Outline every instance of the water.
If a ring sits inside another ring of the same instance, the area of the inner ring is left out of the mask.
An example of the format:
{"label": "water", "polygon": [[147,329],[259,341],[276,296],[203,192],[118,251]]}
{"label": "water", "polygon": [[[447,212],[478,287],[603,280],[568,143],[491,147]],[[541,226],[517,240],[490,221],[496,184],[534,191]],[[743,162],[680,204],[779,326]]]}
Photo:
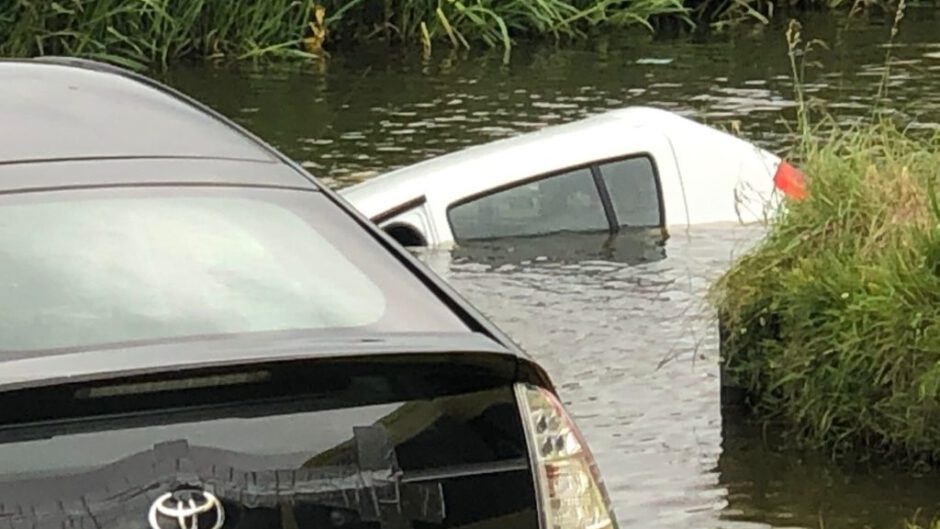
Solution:
{"label": "water", "polygon": [[[604,473],[624,528],[895,527],[922,508],[926,518],[938,510],[940,476],[910,475],[885,469],[836,466],[818,455],[775,451],[758,431],[736,416],[723,421],[718,400],[715,329],[702,297],[710,281],[725,269],[730,259],[760,237],[760,229],[721,225],[672,233],[666,242],[653,233],[626,234],[611,243],[595,236],[511,242],[447,252],[425,251],[420,256],[545,365],[586,434]],[[365,48],[339,53],[325,64],[250,71],[179,68],[168,73],[168,81],[232,116],[337,187],[397,167],[466,146],[632,104],[658,105],[722,127],[736,127],[758,145],[781,151],[793,140],[784,121],[793,117],[795,106],[782,24],[703,38],[659,41],[642,34],[617,35],[562,48],[544,44],[516,49],[509,65],[502,64],[502,53],[454,53],[440,48],[427,60],[418,53]],[[940,121],[940,11],[910,10],[895,45],[886,48],[889,21],[876,18],[848,20],[822,15],[804,17],[804,37],[824,39],[830,46],[811,55],[822,67],[807,70],[806,91],[845,121],[869,114],[888,51],[892,57],[887,104],[903,122],[929,131]]]}

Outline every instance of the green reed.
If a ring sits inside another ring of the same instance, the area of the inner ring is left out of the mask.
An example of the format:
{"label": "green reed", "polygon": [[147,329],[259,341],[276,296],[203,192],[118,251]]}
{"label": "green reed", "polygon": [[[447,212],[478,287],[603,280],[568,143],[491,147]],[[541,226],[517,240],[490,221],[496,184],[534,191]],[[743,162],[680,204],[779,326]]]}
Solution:
{"label": "green reed", "polygon": [[644,26],[652,30],[650,20],[655,16],[674,16],[684,20],[691,28],[690,12],[680,0],[417,0],[396,2],[356,0],[325,0],[323,4],[331,15],[328,21],[338,39],[362,40],[380,36],[392,41],[411,42],[422,40],[446,42],[454,46],[468,48],[476,41],[490,46],[510,49],[516,39],[538,37],[563,38],[585,37],[592,28],[607,27]]}
{"label": "green reed", "polygon": [[926,524],[920,523],[915,520],[913,521],[909,521],[904,524],[904,529],[940,529],[940,521],[936,521],[936,520]]}

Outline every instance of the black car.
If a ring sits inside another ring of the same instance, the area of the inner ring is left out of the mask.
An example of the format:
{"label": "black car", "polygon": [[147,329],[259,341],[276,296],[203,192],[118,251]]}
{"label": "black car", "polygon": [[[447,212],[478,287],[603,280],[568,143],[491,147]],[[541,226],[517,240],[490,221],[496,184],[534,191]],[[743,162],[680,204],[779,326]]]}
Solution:
{"label": "black car", "polygon": [[616,522],[595,461],[543,370],[405,250],[285,156],[203,105],[139,75],[96,62],[58,58],[0,62],[0,529],[65,528],[217,529],[226,528],[614,528]]}

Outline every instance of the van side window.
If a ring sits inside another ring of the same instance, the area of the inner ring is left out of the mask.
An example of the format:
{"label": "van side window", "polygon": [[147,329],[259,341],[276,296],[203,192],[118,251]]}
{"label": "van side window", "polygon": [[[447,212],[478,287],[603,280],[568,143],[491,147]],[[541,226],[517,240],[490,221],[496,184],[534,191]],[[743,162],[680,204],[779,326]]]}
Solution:
{"label": "van side window", "polygon": [[520,185],[454,206],[449,209],[448,216],[456,241],[518,236],[530,236],[564,232],[608,231],[609,226],[598,191],[589,168],[582,168]]}
{"label": "van side window", "polygon": [[656,173],[651,159],[645,155],[598,165],[610,196],[612,205],[620,226],[625,227],[659,227],[662,223],[661,203]]}

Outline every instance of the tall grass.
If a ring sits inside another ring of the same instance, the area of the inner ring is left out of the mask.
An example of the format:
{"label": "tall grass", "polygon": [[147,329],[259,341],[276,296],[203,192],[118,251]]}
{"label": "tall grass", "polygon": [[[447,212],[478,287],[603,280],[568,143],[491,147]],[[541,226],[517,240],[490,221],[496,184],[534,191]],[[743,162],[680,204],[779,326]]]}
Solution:
{"label": "tall grass", "polygon": [[[136,67],[188,58],[249,58],[265,56],[309,56],[322,54],[321,47],[328,34],[331,44],[380,39],[399,42],[444,41],[461,48],[478,42],[509,50],[515,39],[539,36],[559,37],[582,37],[593,27],[650,26],[650,19],[655,16],[677,16],[691,26],[692,22],[681,0],[380,0],[267,0],[260,2],[243,2],[224,0],[0,0],[0,55],[19,56],[61,54],[104,59]],[[317,6],[325,17],[317,21]]]}
{"label": "tall grass", "polygon": [[[809,196],[804,201],[787,203],[769,227],[766,238],[714,285],[711,295],[724,321],[723,358],[728,381],[746,388],[756,413],[766,422],[779,424],[799,444],[853,457],[884,456],[906,463],[940,463],[940,201],[936,192],[940,177],[940,135],[919,137],[874,113],[869,122],[852,126],[838,125],[829,118],[811,125],[806,103],[797,87],[801,141],[793,155],[808,176]],[[795,60],[802,42],[797,25],[790,28],[791,57],[798,88],[803,68]],[[904,11],[901,3],[890,38],[894,39]],[[882,87],[875,98],[886,95]]]}
{"label": "tall grass", "polygon": [[904,524],[904,529],[940,529],[940,521],[934,521],[927,524],[921,524],[916,521],[909,521]]}
{"label": "tall grass", "polygon": [[[61,54],[104,59],[134,67],[157,65],[188,58],[231,59],[298,56],[304,57],[323,56],[325,48],[336,48],[353,43],[375,40],[418,45],[429,51],[435,43],[464,48],[479,44],[510,50],[517,40],[536,38],[573,39],[588,37],[595,31],[637,26],[653,31],[661,19],[679,20],[679,27],[721,27],[751,20],[766,22],[774,13],[775,0],[275,0],[255,1],[211,0],[0,0],[0,56],[23,56]],[[815,6],[841,0],[796,0],[800,5]],[[889,0],[865,0],[865,4],[883,2]]]}
{"label": "tall grass", "polygon": [[940,217],[936,189],[940,174],[940,137],[913,139],[889,122],[837,129],[803,146],[802,165],[810,179],[808,200],[792,204],[773,222],[764,241],[716,284],[714,295],[728,333],[724,346],[727,377],[747,389],[759,414],[767,421],[781,421],[798,442],[837,453],[882,454],[905,459],[940,460]]}
{"label": "tall grass", "polygon": [[212,58],[246,58],[264,55],[304,55],[301,45],[311,19],[314,0],[267,0],[260,2],[204,0],[0,0],[0,54],[7,56],[68,55],[102,59],[133,67],[167,63],[173,60],[191,57]]}

